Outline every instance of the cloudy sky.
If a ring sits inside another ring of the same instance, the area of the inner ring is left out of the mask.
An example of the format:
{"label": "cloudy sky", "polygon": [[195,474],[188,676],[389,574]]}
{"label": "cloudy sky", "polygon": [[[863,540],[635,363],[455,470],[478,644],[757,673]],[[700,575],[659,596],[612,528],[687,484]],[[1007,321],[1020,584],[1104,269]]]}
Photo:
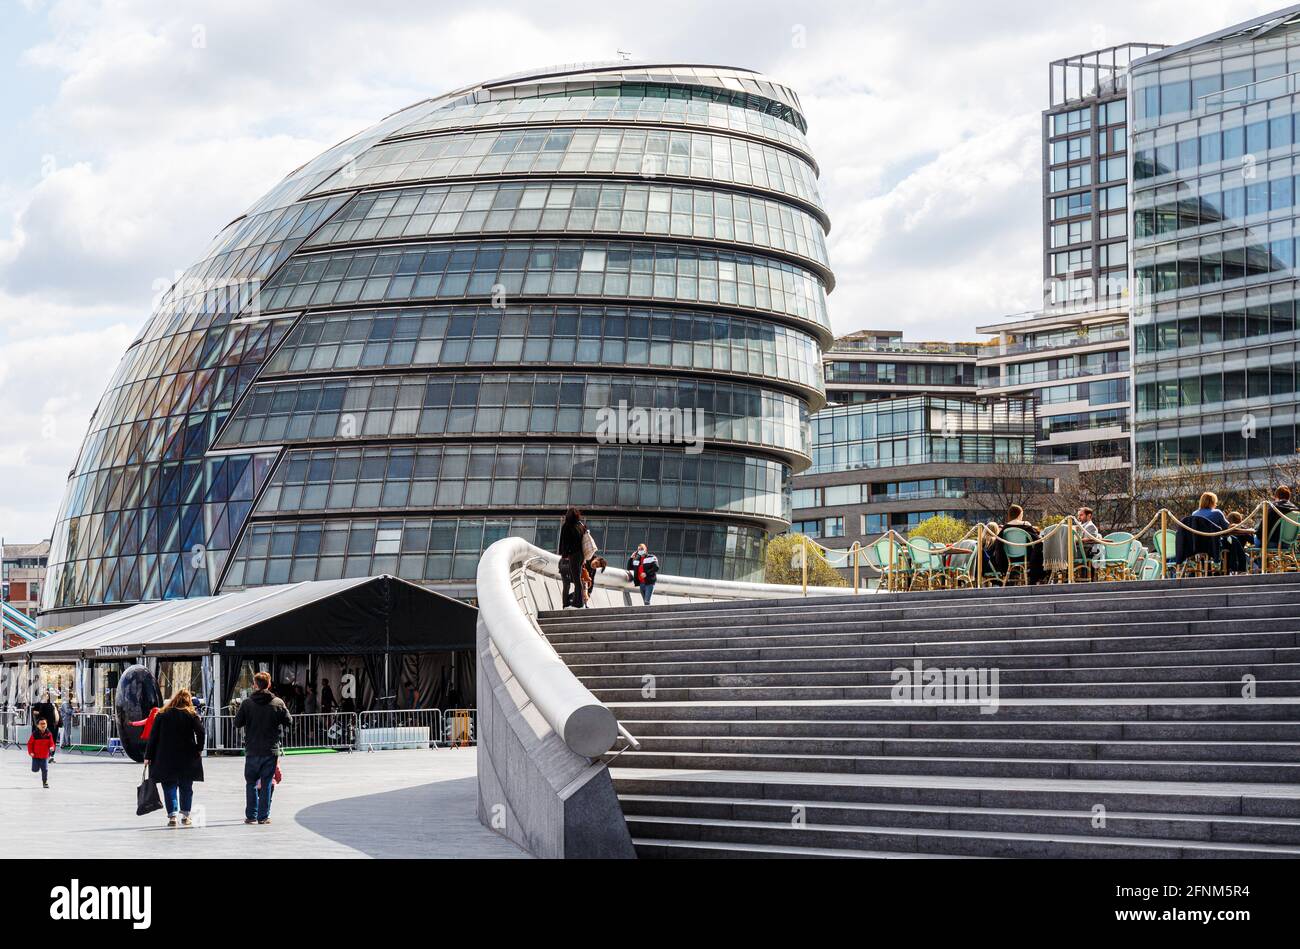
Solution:
{"label": "cloudy sky", "polygon": [[902,328],[913,338],[970,338],[975,323],[1033,306],[1040,282],[1039,133],[1050,59],[1124,42],[1177,43],[1274,8],[1251,0],[1099,0],[1086,4],[1038,0],[892,0],[606,3],[409,0],[226,0],[199,4],[176,0],[0,0],[0,536],[19,542],[49,536],[61,492],[96,402],[118,358],[146,317],[151,299],[193,261],[213,235],[296,165],[399,107],[458,86],[535,66],[615,58],[620,49],[639,59],[744,65],[771,74],[799,90],[822,169],[821,189],[833,223],[829,250],[839,283],[829,302],[837,333],[869,327]]}

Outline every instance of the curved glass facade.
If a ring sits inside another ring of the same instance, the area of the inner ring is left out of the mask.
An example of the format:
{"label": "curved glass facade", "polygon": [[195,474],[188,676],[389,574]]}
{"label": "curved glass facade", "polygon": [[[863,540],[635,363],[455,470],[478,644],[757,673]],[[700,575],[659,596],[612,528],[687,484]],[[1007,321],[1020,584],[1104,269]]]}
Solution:
{"label": "curved glass facade", "polygon": [[[54,533],[43,611],[80,610],[281,582],[385,572],[465,591],[483,545],[512,532],[553,548],[558,512],[571,502],[585,507],[602,548],[614,559],[646,539],[671,573],[749,579],[761,572],[764,537],[789,522],[789,477],[809,464],[808,416],[824,404],[819,351],[831,341],[824,296],[833,283],[806,124],[794,91],[753,73],[720,66],[577,65],[493,81],[409,106],[298,168],[228,227],[164,297],[120,363],[94,417],[69,482]],[[637,428],[643,419],[669,423],[666,430]]]}
{"label": "curved glass facade", "polygon": [[308,240],[307,247],[449,236],[548,233],[588,234],[593,233],[725,242],[801,257],[829,276],[824,234],[816,218],[800,209],[758,196],[685,186],[556,180],[536,182],[490,182],[467,185],[439,185],[359,194]]}
{"label": "curved glass facade", "polygon": [[263,377],[413,367],[580,365],[621,366],[640,369],[714,370],[812,390],[815,399],[824,392],[817,339],[802,331],[761,320],[717,313],[644,307],[525,305],[494,309],[488,306],[391,308],[310,313],[296,324],[267,364]]}

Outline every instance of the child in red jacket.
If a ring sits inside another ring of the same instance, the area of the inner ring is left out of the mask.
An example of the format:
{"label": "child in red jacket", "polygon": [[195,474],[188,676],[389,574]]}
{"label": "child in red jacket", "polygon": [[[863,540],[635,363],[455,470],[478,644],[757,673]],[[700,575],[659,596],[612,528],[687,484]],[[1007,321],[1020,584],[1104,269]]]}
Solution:
{"label": "child in red jacket", "polygon": [[48,759],[54,753],[55,742],[45,719],[41,718],[37,720],[35,729],[29,738],[27,745],[27,751],[32,760],[32,771],[41,773],[43,786],[48,789]]}

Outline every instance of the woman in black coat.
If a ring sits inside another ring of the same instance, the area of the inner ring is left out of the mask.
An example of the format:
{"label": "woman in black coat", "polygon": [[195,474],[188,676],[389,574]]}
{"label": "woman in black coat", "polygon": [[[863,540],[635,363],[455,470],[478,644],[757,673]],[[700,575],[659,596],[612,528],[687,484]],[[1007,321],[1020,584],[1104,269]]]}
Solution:
{"label": "woman in black coat", "polygon": [[581,513],[576,507],[569,507],[566,512],[559,534],[558,553],[560,557],[560,570],[563,583],[562,607],[582,607],[585,602],[581,581],[581,566],[584,559],[582,538],[587,529]]}
{"label": "woman in black coat", "polygon": [[193,826],[190,816],[193,796],[193,782],[203,782],[202,753],[205,742],[204,725],[194,708],[191,691],[180,688],[154,718],[144,757],[152,779],[162,786],[169,827],[176,827],[178,809],[181,826]]}

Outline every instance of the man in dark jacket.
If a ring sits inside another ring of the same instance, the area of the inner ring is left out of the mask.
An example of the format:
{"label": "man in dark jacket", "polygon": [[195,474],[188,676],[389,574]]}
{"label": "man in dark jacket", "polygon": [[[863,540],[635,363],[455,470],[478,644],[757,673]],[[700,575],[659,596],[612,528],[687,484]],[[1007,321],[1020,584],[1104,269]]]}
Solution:
{"label": "man in dark jacket", "polygon": [[658,565],[657,557],[648,552],[646,544],[641,543],[628,561],[629,579],[639,587],[643,597],[644,604],[649,606],[657,577]]}
{"label": "man in dark jacket", "polygon": [[[1293,519],[1297,519],[1296,513],[1297,509],[1291,498],[1292,493],[1289,487],[1285,485],[1280,485],[1275,490],[1273,499],[1268,503],[1270,508],[1268,513],[1269,525],[1269,545],[1276,548],[1283,519],[1282,515],[1286,515]],[[1256,542],[1262,547],[1263,519],[1260,517],[1256,535]]]}
{"label": "man in dark jacket", "polygon": [[244,728],[246,797],[245,824],[268,824],[277,760],[280,753],[281,728],[287,728],[293,719],[283,701],[270,691],[270,675],[263,671],[254,675],[254,692],[240,704],[234,723],[235,728]]}

